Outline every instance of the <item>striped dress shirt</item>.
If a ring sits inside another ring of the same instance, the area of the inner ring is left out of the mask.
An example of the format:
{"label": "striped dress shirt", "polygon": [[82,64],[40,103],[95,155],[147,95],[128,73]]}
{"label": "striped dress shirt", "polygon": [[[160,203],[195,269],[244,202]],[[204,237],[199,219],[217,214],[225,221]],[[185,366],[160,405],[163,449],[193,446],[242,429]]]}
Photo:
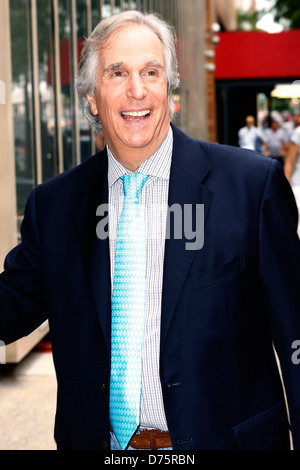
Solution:
{"label": "striped dress shirt", "polygon": [[[149,175],[147,180],[140,194],[140,202],[145,211],[146,237],[146,287],[145,320],[142,360],[142,383],[140,428],[167,430],[159,372],[160,328],[163,270],[168,197],[169,180],[173,146],[173,134],[170,126],[168,134],[161,146],[153,155],[141,164],[137,171]],[[124,194],[121,176],[131,172],[116,160],[107,147],[108,155],[109,214],[109,231],[112,287],[113,285],[115,252],[118,220],[122,210]]]}

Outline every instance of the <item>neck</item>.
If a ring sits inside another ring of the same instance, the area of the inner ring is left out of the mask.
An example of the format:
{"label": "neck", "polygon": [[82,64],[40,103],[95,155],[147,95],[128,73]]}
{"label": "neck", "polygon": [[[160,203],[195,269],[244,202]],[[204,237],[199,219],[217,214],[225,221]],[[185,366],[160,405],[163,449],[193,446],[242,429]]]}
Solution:
{"label": "neck", "polygon": [[121,154],[117,153],[116,155],[114,154],[115,158],[127,169],[132,172],[134,172],[139,168],[141,164],[149,158],[154,152],[153,153],[149,152],[143,152],[143,149],[134,149],[138,151],[134,151],[129,154],[131,155]]}
{"label": "neck", "polygon": [[117,146],[112,143],[107,142],[108,147],[118,162],[127,169],[132,172],[134,172],[139,168],[141,164],[153,155],[159,148],[161,146],[167,135],[169,130],[169,125],[164,133],[161,133],[162,137],[157,141],[152,142],[148,145],[144,147],[130,148],[126,146]]}

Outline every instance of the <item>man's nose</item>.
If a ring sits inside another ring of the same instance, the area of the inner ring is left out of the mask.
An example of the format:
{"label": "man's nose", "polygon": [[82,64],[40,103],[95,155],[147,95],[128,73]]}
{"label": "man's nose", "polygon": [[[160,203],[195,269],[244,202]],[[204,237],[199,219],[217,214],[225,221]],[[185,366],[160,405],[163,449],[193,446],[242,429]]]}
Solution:
{"label": "man's nose", "polygon": [[138,74],[131,76],[128,82],[127,96],[134,99],[138,100],[142,100],[147,94],[147,90],[144,82],[142,77]]}

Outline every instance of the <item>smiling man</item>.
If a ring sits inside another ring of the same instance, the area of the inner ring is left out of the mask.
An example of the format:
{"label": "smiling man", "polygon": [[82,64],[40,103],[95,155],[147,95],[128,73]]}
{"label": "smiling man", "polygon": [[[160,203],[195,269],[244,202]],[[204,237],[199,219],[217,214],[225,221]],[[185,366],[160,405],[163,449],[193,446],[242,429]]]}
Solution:
{"label": "smiling man", "polygon": [[[75,168],[35,188],[29,198],[22,227],[22,243],[8,254],[0,281],[0,340],[7,343],[27,334],[48,318],[58,385],[55,437],[59,449],[172,449],[176,451],[204,449],[289,449],[289,426],[291,426],[294,449],[300,449],[300,367],[292,360],[295,344],[300,340],[300,250],[297,232],[297,209],[291,189],[278,162],[248,150],[212,144],[190,139],[172,124],[172,91],[179,86],[173,29],[154,14],[128,11],[101,21],[85,43],[76,84],[83,111],[93,128],[105,136],[105,149]],[[170,207],[180,208],[179,228],[195,227],[198,206],[204,207],[204,243],[188,250],[186,231],[172,229]],[[98,238],[96,228],[104,215],[102,208],[108,208],[109,232]],[[289,411],[290,424],[277,360],[274,353],[274,345],[279,357]]]}
{"label": "smiling man", "polygon": [[96,72],[95,95],[87,94],[93,115],[100,114],[103,131],[107,144],[116,158],[127,168],[134,171],[159,148],[168,133],[170,125],[170,119],[168,89],[163,45],[157,35],[147,27],[136,25],[122,27],[110,35],[99,53],[99,65]]}

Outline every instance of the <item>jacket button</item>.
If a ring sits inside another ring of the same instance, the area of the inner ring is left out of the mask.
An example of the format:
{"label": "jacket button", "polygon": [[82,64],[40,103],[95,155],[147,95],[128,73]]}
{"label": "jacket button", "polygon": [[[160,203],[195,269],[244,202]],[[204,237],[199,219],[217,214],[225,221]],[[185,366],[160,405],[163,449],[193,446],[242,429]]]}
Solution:
{"label": "jacket button", "polygon": [[100,385],[100,389],[102,392],[106,392],[107,391],[107,387],[105,383]]}

